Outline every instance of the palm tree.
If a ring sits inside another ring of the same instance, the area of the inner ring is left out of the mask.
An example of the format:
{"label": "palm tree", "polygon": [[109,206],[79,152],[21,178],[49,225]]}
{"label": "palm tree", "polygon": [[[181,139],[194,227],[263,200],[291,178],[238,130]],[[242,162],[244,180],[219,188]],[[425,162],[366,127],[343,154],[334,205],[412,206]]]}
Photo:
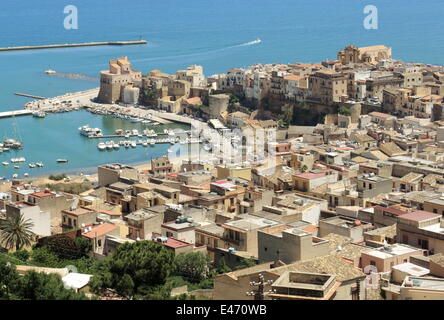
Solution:
{"label": "palm tree", "polygon": [[15,247],[16,250],[20,250],[25,246],[30,246],[33,239],[35,235],[30,229],[35,225],[29,218],[25,220],[23,214],[15,215],[6,219],[5,221],[0,224],[0,242],[5,244],[6,248],[11,249]]}

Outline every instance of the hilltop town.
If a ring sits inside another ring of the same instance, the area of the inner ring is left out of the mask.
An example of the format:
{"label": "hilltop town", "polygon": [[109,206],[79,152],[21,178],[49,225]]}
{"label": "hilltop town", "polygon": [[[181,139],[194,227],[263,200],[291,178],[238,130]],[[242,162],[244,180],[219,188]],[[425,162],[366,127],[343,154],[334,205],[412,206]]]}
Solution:
{"label": "hilltop town", "polygon": [[[121,163],[108,163],[97,167],[97,175],[70,180],[66,175],[52,176],[43,184],[31,179],[0,183],[0,243],[4,250],[0,255],[0,272],[10,272],[2,264],[13,264],[20,275],[38,274],[53,275],[70,290],[72,299],[166,299],[170,298],[232,300],[393,300],[444,299],[444,67],[420,63],[407,63],[393,58],[391,48],[382,45],[360,48],[350,45],[337,53],[337,59],[318,63],[258,64],[206,77],[202,66],[193,65],[172,75],[154,70],[144,73],[134,70],[127,56],[111,60],[108,69],[101,72],[100,87],[92,102],[79,102],[90,111],[99,114],[120,114],[132,109],[133,115],[149,114],[159,120],[191,124],[189,134],[205,141],[206,153],[197,150],[175,159],[169,156],[146,160],[144,168]],[[24,294],[0,290],[0,298],[33,298]]]}

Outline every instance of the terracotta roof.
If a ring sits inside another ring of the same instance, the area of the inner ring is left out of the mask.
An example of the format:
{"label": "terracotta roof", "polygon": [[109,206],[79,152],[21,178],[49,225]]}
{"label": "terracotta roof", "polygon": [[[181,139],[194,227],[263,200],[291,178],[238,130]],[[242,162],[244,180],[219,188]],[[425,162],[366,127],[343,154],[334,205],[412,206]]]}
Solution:
{"label": "terracotta roof", "polygon": [[322,177],[326,175],[326,173],[324,172],[318,173],[304,172],[306,173],[296,174],[295,177],[297,177],[305,179],[314,179]]}
{"label": "terracotta roof", "polygon": [[165,242],[163,242],[164,245],[171,248],[175,249],[183,247],[190,246],[191,244],[187,242],[183,241],[173,238],[167,238],[169,239]]}
{"label": "terracotta roof", "polygon": [[400,218],[403,219],[413,221],[419,221],[440,217],[441,215],[425,211],[419,211],[421,210],[417,211],[416,211],[402,215]]}
{"label": "terracotta roof", "polygon": [[121,214],[121,213],[113,211],[107,210],[97,210],[98,213],[102,213],[104,214],[111,215],[120,216]]}
{"label": "terracotta roof", "polygon": [[31,195],[33,196],[42,198],[43,197],[53,196],[55,194],[50,191],[45,191],[41,192],[36,192],[32,194]]}
{"label": "terracotta roof", "polygon": [[104,223],[104,224],[93,226],[92,230],[82,234],[82,236],[92,239],[98,237],[102,236],[118,228],[118,227],[113,224],[108,223]]}

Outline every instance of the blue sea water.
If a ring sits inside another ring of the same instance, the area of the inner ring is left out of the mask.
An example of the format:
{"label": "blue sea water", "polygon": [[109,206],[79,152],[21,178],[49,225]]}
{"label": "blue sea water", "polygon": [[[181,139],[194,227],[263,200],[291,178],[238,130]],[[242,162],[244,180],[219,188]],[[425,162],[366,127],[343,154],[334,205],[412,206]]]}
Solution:
{"label": "blue sea water", "polygon": [[[30,99],[14,96],[14,92],[23,92],[43,96],[50,96],[97,87],[98,83],[91,81],[62,79],[45,75],[42,71],[51,68],[61,72],[85,74],[96,78],[101,70],[106,69],[108,60],[125,55],[133,62],[134,67],[144,73],[156,68],[169,73],[192,64],[203,64],[206,75],[223,72],[232,67],[241,67],[256,63],[317,62],[326,59],[334,59],[338,50],[351,43],[360,46],[383,44],[393,47],[393,57],[408,61],[416,61],[434,64],[444,64],[443,48],[444,4],[442,0],[252,0],[191,0],[186,2],[178,0],[134,0],[125,2],[118,0],[2,0],[0,8],[0,47],[78,42],[145,39],[150,42],[147,46],[95,47],[0,52],[0,111],[20,108]],[[60,121],[72,121],[73,128],[86,123],[92,124],[99,118],[82,112],[50,116],[42,120],[28,117],[18,120],[19,127],[26,126],[22,138],[27,141],[23,152],[32,156],[44,149],[49,160],[64,156],[73,159],[66,167],[77,168],[96,165],[100,161],[125,160],[118,152],[110,153],[105,160],[95,151],[88,154],[80,144],[66,150],[61,142],[73,139],[78,133],[63,126]],[[67,5],[75,5],[78,9],[79,29],[66,31],[63,24],[66,15],[62,12]],[[366,30],[363,26],[365,5],[375,5],[378,10],[378,30]],[[11,119],[2,119],[0,123],[0,135],[9,134]],[[0,168],[0,176],[11,174],[10,169]],[[133,161],[143,161],[147,155],[139,154]],[[60,169],[54,166],[47,166],[46,171]],[[258,37],[263,43],[250,45]],[[54,133],[47,133],[49,127]]]}

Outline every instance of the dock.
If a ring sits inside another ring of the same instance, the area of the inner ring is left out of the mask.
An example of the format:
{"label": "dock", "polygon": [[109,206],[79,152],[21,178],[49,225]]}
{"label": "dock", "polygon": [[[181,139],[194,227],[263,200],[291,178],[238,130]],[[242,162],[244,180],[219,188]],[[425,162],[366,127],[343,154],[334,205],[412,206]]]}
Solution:
{"label": "dock", "polygon": [[40,100],[46,99],[45,97],[33,95],[29,94],[21,93],[16,92],[18,93],[13,93],[16,95],[25,97],[32,98]]}
{"label": "dock", "polygon": [[12,111],[0,112],[0,118],[7,118],[9,117],[20,116],[30,115],[34,112],[31,110],[16,110]]}
{"label": "dock", "polygon": [[5,47],[0,48],[0,51],[9,51],[26,50],[47,49],[62,48],[79,47],[102,46],[114,46],[137,45],[141,45],[149,43],[147,40],[135,40],[133,41],[113,41],[97,42],[75,43],[59,44],[45,45],[27,46]]}

